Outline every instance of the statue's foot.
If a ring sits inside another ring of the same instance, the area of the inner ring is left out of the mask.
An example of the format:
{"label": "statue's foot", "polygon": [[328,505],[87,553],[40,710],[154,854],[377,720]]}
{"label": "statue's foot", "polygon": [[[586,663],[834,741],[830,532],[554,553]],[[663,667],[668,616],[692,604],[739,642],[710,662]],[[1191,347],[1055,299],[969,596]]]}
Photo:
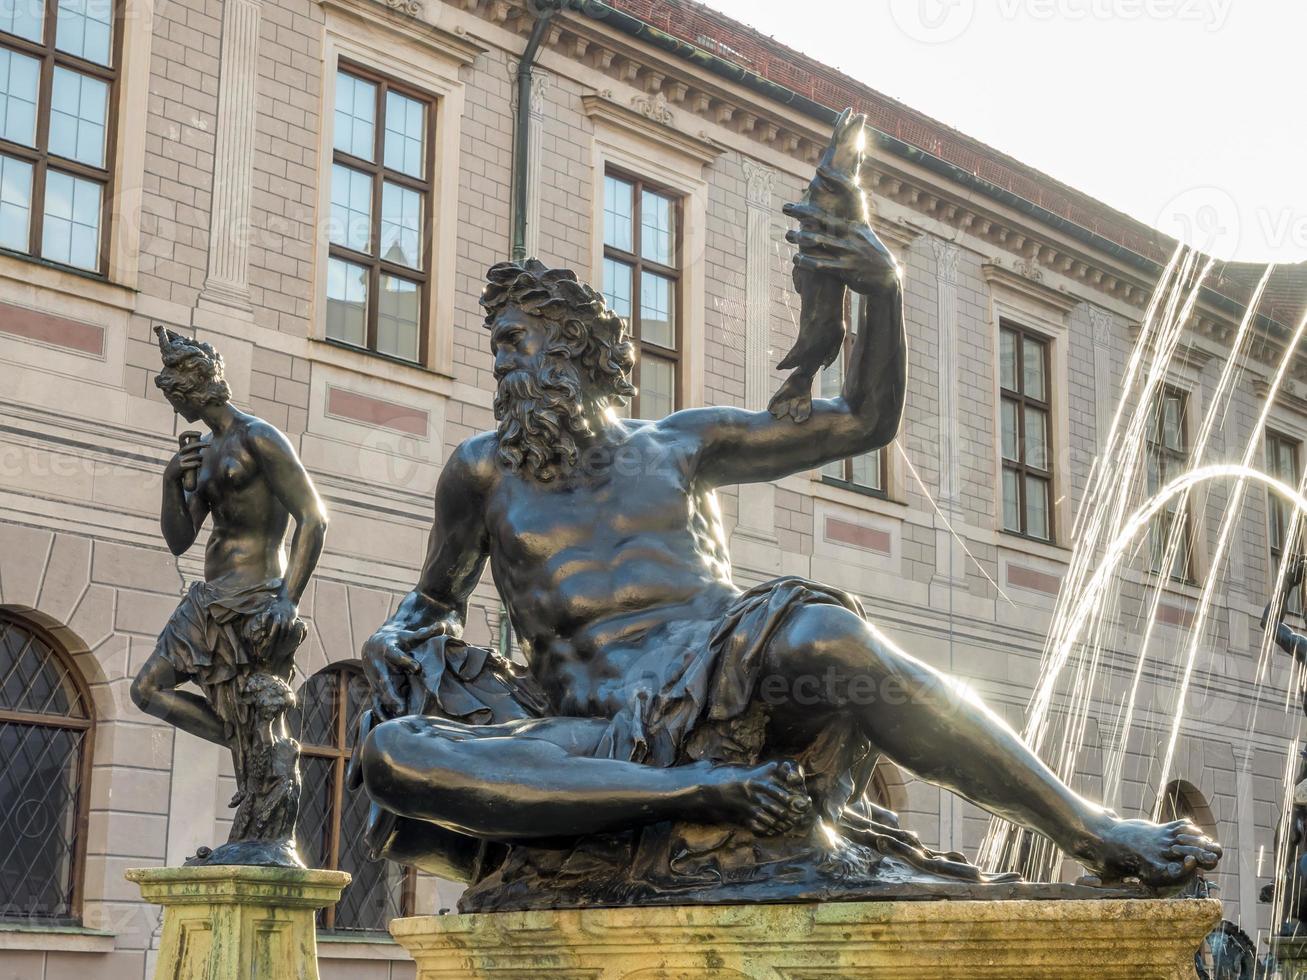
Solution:
{"label": "statue's foot", "polygon": [[790,416],[797,422],[804,422],[810,417],[812,409],[812,394],[813,376],[800,369],[793,372],[781,385],[770,401],[768,409],[775,418],[780,419]]}
{"label": "statue's foot", "polygon": [[1075,855],[1099,875],[1104,882],[1113,882],[1135,877],[1146,886],[1163,892],[1184,886],[1199,870],[1214,870],[1222,854],[1222,847],[1186,819],[1158,825],[1145,820],[1123,820],[1111,817],[1104,832]]}
{"label": "statue's foot", "polygon": [[705,766],[701,788],[704,805],[704,816],[709,822],[746,827],[756,833],[769,836],[783,834],[812,819],[812,801],[806,790],[803,769],[794,762],[773,762],[753,768],[730,766]]}

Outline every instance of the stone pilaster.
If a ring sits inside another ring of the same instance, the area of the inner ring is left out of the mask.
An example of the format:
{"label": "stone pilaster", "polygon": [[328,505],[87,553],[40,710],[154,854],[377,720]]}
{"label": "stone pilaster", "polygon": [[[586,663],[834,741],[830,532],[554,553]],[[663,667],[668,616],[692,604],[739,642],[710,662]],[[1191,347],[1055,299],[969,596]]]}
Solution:
{"label": "stone pilaster", "polygon": [[220,54],[218,107],[207,274],[200,300],[202,306],[215,305],[247,313],[250,309],[249,266],[250,210],[257,107],[257,71],[261,13],[260,0],[227,0],[223,5],[222,41]]}
{"label": "stone pilaster", "polygon": [[[778,175],[775,170],[747,158],[743,161],[747,204],[745,266],[745,407],[753,411],[765,411],[773,385],[769,351],[770,343],[772,291],[772,249],[773,195]],[[741,485],[739,497],[739,520],[735,534],[739,561],[747,567],[763,571],[779,571],[780,555],[775,531],[775,487],[768,483]]]}
{"label": "stone pilaster", "polygon": [[1095,399],[1095,443],[1100,454],[1104,450],[1116,407],[1116,382],[1111,369],[1111,345],[1113,318],[1112,313],[1091,304],[1088,308],[1093,348],[1093,364]]}
{"label": "stone pilaster", "polygon": [[[959,372],[959,290],[961,250],[957,245],[929,235],[928,241],[935,260],[936,271],[938,359],[939,438],[937,464],[939,472],[937,506],[955,528],[960,517],[962,432],[958,398]],[[936,569],[932,579],[932,586],[965,587],[967,557],[961,546],[940,515],[934,517]],[[953,829],[950,819],[942,814],[942,834],[947,824],[950,834]],[[959,802],[953,807],[957,812],[957,830],[961,827]]]}

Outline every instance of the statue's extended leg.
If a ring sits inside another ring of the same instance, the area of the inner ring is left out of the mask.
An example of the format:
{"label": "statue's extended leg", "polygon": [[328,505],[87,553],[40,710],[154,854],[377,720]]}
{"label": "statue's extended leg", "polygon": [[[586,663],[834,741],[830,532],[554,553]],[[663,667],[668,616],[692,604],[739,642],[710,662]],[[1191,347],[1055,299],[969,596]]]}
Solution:
{"label": "statue's extended leg", "polygon": [[773,736],[779,744],[801,744],[830,710],[851,711],[877,749],[922,778],[942,786],[999,815],[1050,837],[1061,849],[1110,877],[1138,876],[1150,884],[1162,886],[1187,879],[1196,867],[1214,867],[1221,849],[1183,821],[1162,826],[1143,821],[1124,820],[1079,796],[1042,762],[1004,721],[994,714],[973,693],[895,647],[885,636],[852,612],[834,605],[811,605],[794,611],[768,646],[768,672],[759,691],[771,708]]}
{"label": "statue's extended leg", "polygon": [[604,723],[581,719],[546,719],[495,726],[472,726],[417,716],[388,721],[372,731],[362,749],[362,773],[371,798],[400,817],[431,821],[476,837],[508,840],[575,836],[612,831],[673,818],[746,825],[761,833],[779,832],[807,818],[811,806],[798,768],[778,762],[752,768],[696,764],[664,769],[611,759],[587,757],[603,734]]}
{"label": "statue's extended leg", "polygon": [[138,708],[195,736],[220,745],[227,745],[224,724],[202,695],[175,690],[190,679],[179,672],[167,658],[156,651],[143,666],[131,686],[131,698]]}

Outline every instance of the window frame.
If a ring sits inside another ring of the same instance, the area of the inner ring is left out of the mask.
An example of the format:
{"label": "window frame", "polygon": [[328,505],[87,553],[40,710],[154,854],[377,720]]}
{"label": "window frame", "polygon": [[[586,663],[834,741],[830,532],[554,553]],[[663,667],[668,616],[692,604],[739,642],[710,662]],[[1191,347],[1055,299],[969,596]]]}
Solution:
{"label": "window frame", "polygon": [[[1163,382],[1155,397],[1154,418],[1145,438],[1145,466],[1151,461],[1148,457],[1156,451],[1171,464],[1178,466],[1177,474],[1186,471],[1191,465],[1192,448],[1190,444],[1189,421],[1191,392],[1175,384]],[[1175,576],[1170,569],[1153,567],[1152,548],[1150,543],[1149,574],[1165,577],[1168,581],[1184,585],[1194,585],[1197,580],[1196,549],[1197,542],[1192,510],[1188,501],[1182,498],[1178,507],[1184,522],[1183,534],[1185,551],[1185,567],[1183,576]],[[1181,406],[1178,429],[1182,443],[1182,449],[1174,450],[1165,446],[1164,437],[1165,415],[1164,406],[1167,396],[1179,396]],[[1149,521],[1149,535],[1156,533],[1157,519],[1167,513],[1163,509]],[[1159,489],[1167,484],[1169,468],[1165,470],[1159,466]]]}
{"label": "window frame", "polygon": [[[324,870],[338,870],[340,865],[342,834],[342,816],[344,812],[346,773],[354,749],[349,745],[348,716],[349,683],[353,678],[365,676],[358,664],[343,662],[331,664],[306,678],[301,688],[321,676],[330,675],[335,679],[334,689],[336,701],[334,713],[336,746],[326,746],[308,742],[297,733],[292,733],[300,742],[301,756],[329,760],[333,766],[331,800],[328,812],[327,857]],[[404,866],[400,903],[402,915],[414,915],[417,874],[413,866]],[[339,901],[322,908],[319,930],[334,931]],[[374,930],[342,930],[342,934],[378,932]]]}
{"label": "window frame", "polygon": [[[364,160],[335,147],[334,106],[330,145],[331,153],[326,177],[329,195],[333,167],[337,164],[367,174],[372,182],[370,240],[378,251],[374,257],[327,239],[327,264],[334,258],[368,268],[368,298],[365,314],[364,344],[360,346],[326,334],[326,320],[332,300],[324,298],[322,336],[326,343],[407,365],[423,367],[428,364],[430,353],[430,302],[433,279],[436,166],[436,134],[440,97],[341,55],[334,68],[334,87],[339,85],[339,75],[347,74],[377,86],[374,131],[374,161]],[[381,253],[382,187],[388,181],[424,194],[423,223],[420,245],[423,264],[420,270],[386,261]],[[425,104],[424,175],[422,179],[387,168],[384,161],[385,117],[385,95],[391,90]],[[380,286],[383,273],[419,284],[418,348],[415,360],[377,350]]]}
{"label": "window frame", "polygon": [[[127,32],[126,0],[114,0],[111,17],[110,66],[101,65],[57,49],[56,40],[60,0],[42,0],[44,9],[41,41],[37,42],[0,30],[0,46],[37,59],[40,63],[36,112],[35,146],[29,147],[0,138],[0,154],[23,160],[33,166],[29,217],[28,252],[0,247],[0,253],[73,273],[98,279],[108,280],[112,240],[111,217],[116,173],[120,83],[123,75],[124,36]],[[55,170],[101,185],[101,194],[96,268],[90,269],[46,258],[41,253],[44,223],[47,174],[53,160]],[[48,151],[54,70],[58,66],[95,78],[107,84],[105,127],[104,167],[99,168],[52,154]]]}
{"label": "window frame", "polygon": [[73,834],[72,859],[69,872],[69,916],[37,920],[0,917],[0,922],[29,922],[38,921],[56,924],[81,924],[85,899],[85,873],[88,851],[96,721],[94,702],[87,682],[67,649],[42,624],[0,606],[0,622],[18,627],[46,645],[61,664],[77,693],[80,704],[84,706],[85,718],[28,713],[0,707],[0,724],[14,724],[82,731],[81,755],[78,761],[76,798],[73,819]]}
{"label": "window frame", "polygon": [[[673,363],[673,413],[684,405],[683,359],[685,342],[685,292],[683,281],[685,195],[674,187],[642,176],[609,162],[603,169],[603,178],[613,177],[632,185],[633,208],[632,217],[632,243],[637,251],[629,253],[609,244],[602,234],[602,259],[622,262],[632,268],[632,289],[631,316],[627,318],[632,340],[637,352],[635,383],[637,391],[630,404],[631,418],[641,418],[641,396],[638,391],[645,352]],[[674,351],[644,340],[642,333],[641,294],[641,279],[646,266],[651,272],[673,281],[675,290],[673,312],[675,317],[674,334]],[[645,189],[672,201],[675,224],[674,247],[678,266],[672,267],[644,259],[642,254],[642,200]],[[603,211],[607,202],[601,199],[599,211]],[[601,289],[606,294],[608,286],[605,282]]]}
{"label": "window frame", "polygon": [[[1000,472],[999,497],[999,527],[1003,533],[1051,546],[1057,546],[1057,524],[1055,510],[1055,469],[1051,464],[1056,459],[1052,359],[1054,338],[1002,316],[999,321],[999,367],[998,371],[999,411],[997,423],[1001,472],[1011,470],[1017,473],[1019,529],[1008,528],[1003,515],[1005,502]],[[1043,480],[1047,486],[1047,512],[1048,536],[1044,538],[1029,533],[1026,480],[1027,474]],[[1042,470],[1027,463],[1026,428],[1026,404],[1044,413],[1046,436],[1045,454],[1049,467]],[[1024,393],[1025,342],[1027,338],[1039,343],[1043,353],[1044,399],[1037,399]],[[1017,446],[1020,460],[1010,460],[1002,452],[1002,406],[1004,401],[1013,401],[1017,406]],[[1005,330],[1017,336],[1015,375],[1020,391],[1004,388],[1002,381],[1002,335]]]}
{"label": "window frame", "polygon": [[[1267,490],[1268,516],[1267,539],[1270,580],[1269,584],[1273,588],[1278,575],[1278,571],[1284,559],[1283,547],[1289,524],[1287,505],[1274,492]],[[1302,453],[1303,441],[1279,430],[1267,429],[1265,439],[1268,467],[1272,476],[1284,480],[1284,475],[1279,472],[1277,446],[1283,444],[1291,450],[1293,461],[1293,486],[1301,480]],[[1297,608],[1292,608],[1291,602],[1286,602],[1286,612],[1301,618],[1307,611],[1307,583],[1302,583],[1294,596],[1286,596],[1287,599],[1297,598]],[[1279,544],[1274,543],[1278,536]]]}
{"label": "window frame", "polygon": [[[891,499],[888,491],[889,483],[888,455],[882,447],[869,453],[838,460],[844,475],[841,479],[824,472],[824,467],[818,470],[821,483],[883,500]],[[854,313],[861,314],[854,293],[850,290],[846,292],[845,309],[846,322],[852,325],[852,329],[846,331],[839,356],[842,360],[842,373],[846,379],[848,366],[861,324],[853,322]],[[853,478],[853,466],[855,458],[872,453],[876,455],[881,487],[877,488],[856,482]]]}

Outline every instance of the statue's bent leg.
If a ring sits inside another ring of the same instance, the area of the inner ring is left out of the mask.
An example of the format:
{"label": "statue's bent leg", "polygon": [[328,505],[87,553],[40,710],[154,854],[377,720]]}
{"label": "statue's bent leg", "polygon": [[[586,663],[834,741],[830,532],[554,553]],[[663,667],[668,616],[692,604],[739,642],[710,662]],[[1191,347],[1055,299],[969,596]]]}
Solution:
{"label": "statue's bent leg", "polygon": [[1064,851],[1113,876],[1137,875],[1156,885],[1185,878],[1197,867],[1214,867],[1221,849],[1190,824],[1179,822],[1162,827],[1142,821],[1124,821],[1075,793],[1029,749],[1020,737],[969,689],[900,650],[879,631],[851,611],[834,605],[807,605],[792,612],[768,647],[768,669],[761,682],[777,739],[791,737],[830,710],[850,712],[876,748],[922,778],[942,786],[1003,817],[1049,837]]}
{"label": "statue's bent leg", "polygon": [[788,765],[774,763],[753,768],[694,764],[664,769],[613,759],[588,757],[607,727],[604,721],[558,718],[479,727],[415,716],[391,720],[373,730],[362,747],[362,773],[372,800],[401,817],[429,821],[474,837],[503,840],[563,837],[609,832],[673,818],[752,825],[759,832],[778,832],[805,817],[810,807],[799,773]]}
{"label": "statue's bent leg", "polygon": [[176,690],[191,678],[176,669],[173,663],[157,648],[143,666],[131,685],[130,694],[135,705],[145,712],[202,739],[221,745],[227,746],[225,725],[202,695]]}

